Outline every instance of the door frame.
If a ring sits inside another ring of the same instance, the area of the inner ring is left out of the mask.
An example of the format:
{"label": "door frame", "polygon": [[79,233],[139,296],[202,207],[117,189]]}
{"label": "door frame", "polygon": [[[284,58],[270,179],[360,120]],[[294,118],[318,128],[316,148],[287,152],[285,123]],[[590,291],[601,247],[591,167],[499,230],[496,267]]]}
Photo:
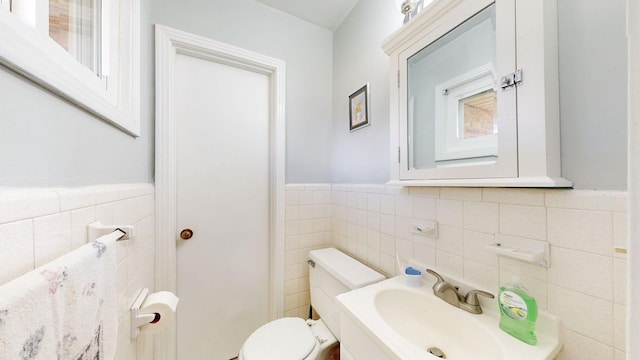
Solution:
{"label": "door frame", "polygon": [[[156,98],[155,131],[155,225],[156,248],[155,261],[155,290],[165,290],[176,292],[177,288],[176,244],[178,240],[176,186],[176,156],[177,148],[176,133],[178,120],[175,116],[175,108],[173,90],[175,59],[178,54],[186,55],[251,71],[268,76],[270,80],[270,206],[269,263],[270,295],[269,313],[271,320],[282,317],[284,310],[285,229],[284,225],[285,191],[285,62],[230,45],[162,25],[155,24],[155,76]],[[177,335],[175,322],[157,336],[155,343],[155,359],[175,360],[177,355]]]}

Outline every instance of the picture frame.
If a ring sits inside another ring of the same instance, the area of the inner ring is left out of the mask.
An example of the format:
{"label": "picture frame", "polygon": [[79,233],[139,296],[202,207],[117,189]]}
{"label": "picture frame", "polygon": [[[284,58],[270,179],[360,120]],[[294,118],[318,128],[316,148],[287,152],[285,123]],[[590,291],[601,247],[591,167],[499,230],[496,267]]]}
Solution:
{"label": "picture frame", "polygon": [[366,126],[370,125],[369,110],[369,82],[349,96],[349,129],[351,132]]}

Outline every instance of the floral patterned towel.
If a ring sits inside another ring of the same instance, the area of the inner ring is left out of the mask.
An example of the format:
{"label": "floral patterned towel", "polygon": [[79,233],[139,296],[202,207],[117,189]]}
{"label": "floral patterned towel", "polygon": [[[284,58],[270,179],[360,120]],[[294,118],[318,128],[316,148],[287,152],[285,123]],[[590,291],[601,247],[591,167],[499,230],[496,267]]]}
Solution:
{"label": "floral patterned towel", "polygon": [[116,272],[115,240],[122,234],[114,233],[105,236],[32,271],[0,287],[0,359],[33,360],[113,360],[115,355],[117,337]]}

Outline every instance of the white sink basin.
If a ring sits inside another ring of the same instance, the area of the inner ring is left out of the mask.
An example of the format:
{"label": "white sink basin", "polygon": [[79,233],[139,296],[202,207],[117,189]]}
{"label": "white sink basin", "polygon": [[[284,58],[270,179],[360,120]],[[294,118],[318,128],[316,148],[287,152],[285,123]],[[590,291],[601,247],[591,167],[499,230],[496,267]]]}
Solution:
{"label": "white sink basin", "polygon": [[401,289],[385,289],[377,293],[374,300],[376,309],[381,318],[397,333],[414,345],[422,349],[437,348],[445,354],[448,359],[488,359],[492,360],[502,358],[500,346],[483,325],[459,309],[445,303],[439,298]]}
{"label": "white sink basin", "polygon": [[[418,360],[433,360],[438,359],[427,350],[443,352],[448,360],[478,360],[523,359],[532,360],[553,359],[562,347],[559,338],[559,322],[558,318],[543,311],[539,312],[536,330],[538,341],[536,346],[529,345],[507,334],[500,329],[496,302],[492,300],[484,303],[485,313],[478,315],[469,313],[453,306],[436,297],[433,293],[430,284],[424,284],[417,289],[405,285],[403,276],[401,276],[337,296],[341,307],[342,315],[358,325],[374,343],[384,351],[386,359]],[[343,339],[353,339],[349,334],[342,334]],[[351,347],[366,346],[351,343]],[[488,308],[495,305],[495,309]]]}

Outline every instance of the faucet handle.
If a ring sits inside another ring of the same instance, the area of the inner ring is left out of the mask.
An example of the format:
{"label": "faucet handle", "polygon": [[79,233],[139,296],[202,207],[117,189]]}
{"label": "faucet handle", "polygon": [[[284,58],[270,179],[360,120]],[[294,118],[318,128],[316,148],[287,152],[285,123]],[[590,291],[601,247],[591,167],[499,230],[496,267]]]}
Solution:
{"label": "faucet handle", "polygon": [[439,282],[445,282],[444,278],[436,272],[430,269],[426,269],[427,272],[432,275],[436,277],[438,281]]}
{"label": "faucet handle", "polygon": [[477,295],[478,295],[484,296],[490,298],[494,298],[494,295],[488,292],[480,290],[470,290],[467,294],[465,298],[465,303],[475,306],[479,305],[479,301]]}

